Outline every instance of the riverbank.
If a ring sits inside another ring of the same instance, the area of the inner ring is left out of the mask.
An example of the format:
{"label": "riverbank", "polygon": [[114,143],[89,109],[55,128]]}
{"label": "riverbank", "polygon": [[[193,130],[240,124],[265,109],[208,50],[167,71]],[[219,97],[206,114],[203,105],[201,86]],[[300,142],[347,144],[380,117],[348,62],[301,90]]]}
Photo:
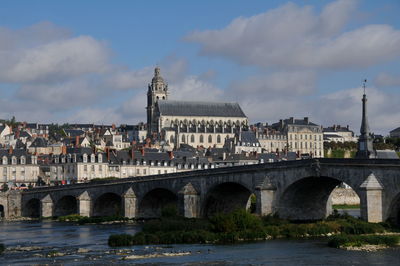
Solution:
{"label": "riverbank", "polygon": [[208,220],[202,219],[190,219],[179,217],[164,217],[159,220],[148,221],[143,226],[142,231],[134,235],[124,234],[116,234],[109,237],[108,244],[112,247],[137,245],[160,244],[229,244],[248,241],[253,241],[282,238],[293,239],[319,237],[328,237],[341,234],[355,235],[368,234],[377,234],[396,230],[389,225],[384,223],[378,224],[368,223],[347,215],[336,215],[328,217],[326,220],[309,223],[294,223],[271,216],[261,218],[253,215],[243,210],[238,210],[228,214],[218,214]]}
{"label": "riverbank", "polygon": [[[107,241],[110,235],[123,233],[133,235],[142,230],[142,225],[122,224],[115,224],[77,225],[73,223],[62,223],[49,220],[6,223],[0,223],[0,242],[6,245],[6,250],[0,258],[2,264],[7,265],[117,265],[122,264],[155,265],[274,265],[397,265],[400,260],[400,248],[391,248],[374,252],[352,252],[341,249],[332,248],[326,245],[326,238],[287,239],[282,238],[265,241],[245,242],[240,242],[234,245],[193,244],[143,245],[115,248],[108,246]],[[183,256],[163,256],[165,254],[191,253]],[[133,255],[138,256],[125,261],[124,258]],[[61,255],[65,256],[48,257],[48,255]],[[37,250],[29,251],[29,247],[33,247]]]}

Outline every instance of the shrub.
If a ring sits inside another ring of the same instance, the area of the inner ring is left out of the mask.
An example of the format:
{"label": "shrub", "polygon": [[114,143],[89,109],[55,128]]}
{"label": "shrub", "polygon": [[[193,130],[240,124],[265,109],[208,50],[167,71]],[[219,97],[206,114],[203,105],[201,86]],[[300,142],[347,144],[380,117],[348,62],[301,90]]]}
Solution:
{"label": "shrub", "polygon": [[400,236],[386,235],[349,235],[343,234],[339,235],[329,238],[328,245],[336,248],[352,246],[360,246],[368,244],[375,245],[380,245],[393,246],[398,245],[400,240]]}
{"label": "shrub", "polygon": [[134,241],[133,236],[132,236],[128,234],[113,234],[112,236],[111,234],[108,240],[108,245],[112,247],[126,246],[130,246],[134,244]]}
{"label": "shrub", "polygon": [[172,205],[168,205],[162,208],[161,212],[161,216],[164,217],[174,217],[178,216],[178,211],[176,206],[171,204]]}

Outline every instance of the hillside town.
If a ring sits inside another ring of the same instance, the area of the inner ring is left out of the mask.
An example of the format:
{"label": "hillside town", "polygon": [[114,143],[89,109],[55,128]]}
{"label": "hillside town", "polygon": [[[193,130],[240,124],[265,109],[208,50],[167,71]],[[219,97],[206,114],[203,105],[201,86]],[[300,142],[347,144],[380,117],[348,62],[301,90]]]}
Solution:
{"label": "hillside town", "polygon": [[[7,120],[1,120],[0,129],[0,185],[2,190],[17,189],[48,185],[52,186],[86,182],[103,179],[114,179],[172,173],[232,166],[326,157],[354,157],[359,137],[348,125],[344,126],[336,124],[328,126],[318,125],[308,117],[300,118],[289,117],[268,123],[251,124],[238,103],[220,103],[179,101],[169,100],[169,89],[157,66],[147,92],[147,123],[140,123],[136,125],[62,124],[46,124],[19,122],[14,118]],[[371,138],[376,152],[376,157],[385,158],[399,158],[394,150],[399,148],[400,127],[391,131],[388,137],[370,134],[368,126],[363,124],[366,141]],[[335,155],[339,146],[348,152],[341,155]]]}

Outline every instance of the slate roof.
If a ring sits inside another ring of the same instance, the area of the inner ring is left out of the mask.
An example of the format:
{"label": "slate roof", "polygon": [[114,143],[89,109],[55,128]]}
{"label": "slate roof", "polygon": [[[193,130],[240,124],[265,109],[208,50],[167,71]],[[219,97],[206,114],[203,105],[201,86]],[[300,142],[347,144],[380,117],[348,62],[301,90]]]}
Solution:
{"label": "slate roof", "polygon": [[48,145],[48,141],[46,139],[39,137],[35,139],[32,143],[30,147],[34,148],[47,147]]}
{"label": "slate roof", "polygon": [[[389,132],[391,133],[400,132],[400,127],[399,127],[395,129],[391,131]],[[0,126],[0,128],[1,128],[1,127]],[[0,131],[1,131],[1,130],[0,129]]]}
{"label": "slate roof", "polygon": [[240,141],[244,143],[257,144],[259,144],[259,142],[255,135],[252,131],[242,131],[240,134]]}
{"label": "slate roof", "polygon": [[199,116],[222,117],[241,117],[245,118],[246,116],[242,110],[238,103],[227,103],[205,102],[176,101],[166,100],[157,102],[159,110],[161,115],[178,116]]}

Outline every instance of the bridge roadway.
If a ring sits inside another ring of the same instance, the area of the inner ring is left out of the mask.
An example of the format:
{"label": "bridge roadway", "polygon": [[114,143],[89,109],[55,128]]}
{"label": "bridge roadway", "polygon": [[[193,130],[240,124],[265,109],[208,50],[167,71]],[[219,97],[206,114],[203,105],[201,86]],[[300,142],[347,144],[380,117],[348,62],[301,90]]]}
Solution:
{"label": "bridge roadway", "polygon": [[158,217],[165,206],[174,205],[184,217],[205,217],[217,212],[224,212],[239,208],[249,208],[251,194],[256,195],[256,205],[255,212],[260,215],[277,214],[281,217],[293,220],[311,220],[324,218],[331,212],[330,195],[333,189],[343,181],[356,192],[360,199],[361,216],[365,221],[378,222],[390,219],[400,224],[400,160],[364,159],[320,159],[301,160],[240,166],[158,175],[70,185],[37,188],[25,191],[10,204],[15,207],[5,212],[9,215],[18,215],[36,217],[61,216],[75,213],[86,216],[121,215],[127,217],[145,218]]}

